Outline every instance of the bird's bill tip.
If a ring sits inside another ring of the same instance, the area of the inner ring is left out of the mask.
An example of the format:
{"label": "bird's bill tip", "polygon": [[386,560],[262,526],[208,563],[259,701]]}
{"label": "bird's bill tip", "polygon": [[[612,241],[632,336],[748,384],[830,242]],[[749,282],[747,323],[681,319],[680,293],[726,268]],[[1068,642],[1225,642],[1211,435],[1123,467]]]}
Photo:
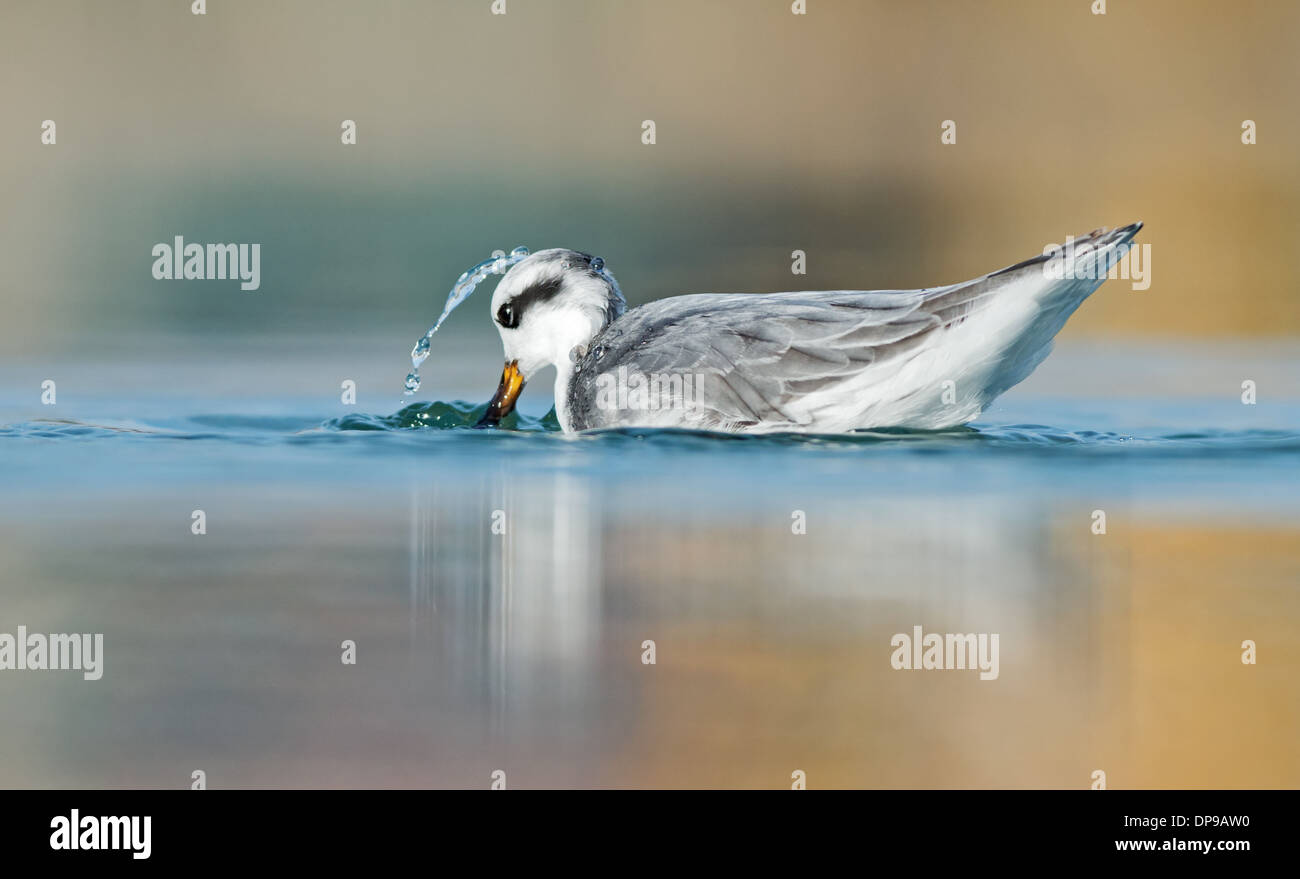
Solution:
{"label": "bird's bill tip", "polygon": [[480,428],[494,426],[513,411],[518,397],[524,387],[525,379],[518,367],[518,360],[505,363],[501,380],[495,394],[488,404],[486,412],[475,426]]}

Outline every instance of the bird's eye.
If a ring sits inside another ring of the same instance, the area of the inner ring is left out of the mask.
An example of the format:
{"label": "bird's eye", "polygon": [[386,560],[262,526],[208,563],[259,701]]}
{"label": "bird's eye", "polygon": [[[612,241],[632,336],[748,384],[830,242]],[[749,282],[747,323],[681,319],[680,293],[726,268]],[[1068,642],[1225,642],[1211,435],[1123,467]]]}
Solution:
{"label": "bird's eye", "polygon": [[497,314],[497,321],[502,327],[509,328],[514,328],[518,326],[518,321],[513,304],[508,301],[500,307]]}

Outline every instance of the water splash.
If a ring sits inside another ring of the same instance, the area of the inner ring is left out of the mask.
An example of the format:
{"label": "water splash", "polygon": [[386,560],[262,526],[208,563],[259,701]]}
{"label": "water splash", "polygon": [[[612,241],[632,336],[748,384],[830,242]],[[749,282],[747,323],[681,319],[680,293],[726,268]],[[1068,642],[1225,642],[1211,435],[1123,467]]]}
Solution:
{"label": "water splash", "polygon": [[527,247],[518,246],[508,254],[499,251],[461,274],[451,290],[443,310],[433,327],[417,341],[411,352],[412,370],[406,377],[404,384],[404,395],[412,395],[419,389],[421,382],[419,368],[429,355],[431,339],[453,310],[466,299],[483,280],[492,275],[503,275],[508,269],[528,256],[530,252]]}
{"label": "water splash", "polygon": [[[390,415],[351,414],[326,421],[320,426],[327,431],[398,431],[412,429],[432,429],[437,430],[472,429],[485,414],[488,404],[459,401],[432,401],[413,403]],[[559,433],[560,426],[553,409],[540,418],[513,411],[501,421],[501,425],[512,431]]]}

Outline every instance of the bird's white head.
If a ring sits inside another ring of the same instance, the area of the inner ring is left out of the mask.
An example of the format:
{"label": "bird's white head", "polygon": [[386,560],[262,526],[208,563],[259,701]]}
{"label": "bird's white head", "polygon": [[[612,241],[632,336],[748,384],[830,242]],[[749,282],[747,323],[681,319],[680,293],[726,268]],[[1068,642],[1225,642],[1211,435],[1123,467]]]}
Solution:
{"label": "bird's white head", "polygon": [[491,313],[503,343],[505,365],[501,383],[479,425],[495,424],[512,410],[525,382],[547,366],[555,365],[562,375],[566,372],[575,348],[584,354],[592,339],[626,310],[626,303],[617,282],[601,258],[568,249],[548,249],[532,254],[511,267],[499,283],[492,298]]}

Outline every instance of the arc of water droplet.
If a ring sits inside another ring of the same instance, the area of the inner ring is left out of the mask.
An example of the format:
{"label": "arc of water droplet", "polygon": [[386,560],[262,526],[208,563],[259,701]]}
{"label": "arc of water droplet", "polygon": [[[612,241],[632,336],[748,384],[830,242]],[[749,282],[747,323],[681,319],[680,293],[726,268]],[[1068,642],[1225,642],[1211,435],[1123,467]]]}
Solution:
{"label": "arc of water droplet", "polygon": [[528,256],[530,252],[527,247],[521,246],[515,248],[507,255],[489,257],[461,274],[449,293],[444,309],[432,328],[417,341],[411,352],[412,370],[407,376],[404,385],[404,394],[410,396],[420,388],[419,367],[429,355],[431,339],[453,310],[466,299],[483,280],[492,275],[502,275],[511,267]]}

